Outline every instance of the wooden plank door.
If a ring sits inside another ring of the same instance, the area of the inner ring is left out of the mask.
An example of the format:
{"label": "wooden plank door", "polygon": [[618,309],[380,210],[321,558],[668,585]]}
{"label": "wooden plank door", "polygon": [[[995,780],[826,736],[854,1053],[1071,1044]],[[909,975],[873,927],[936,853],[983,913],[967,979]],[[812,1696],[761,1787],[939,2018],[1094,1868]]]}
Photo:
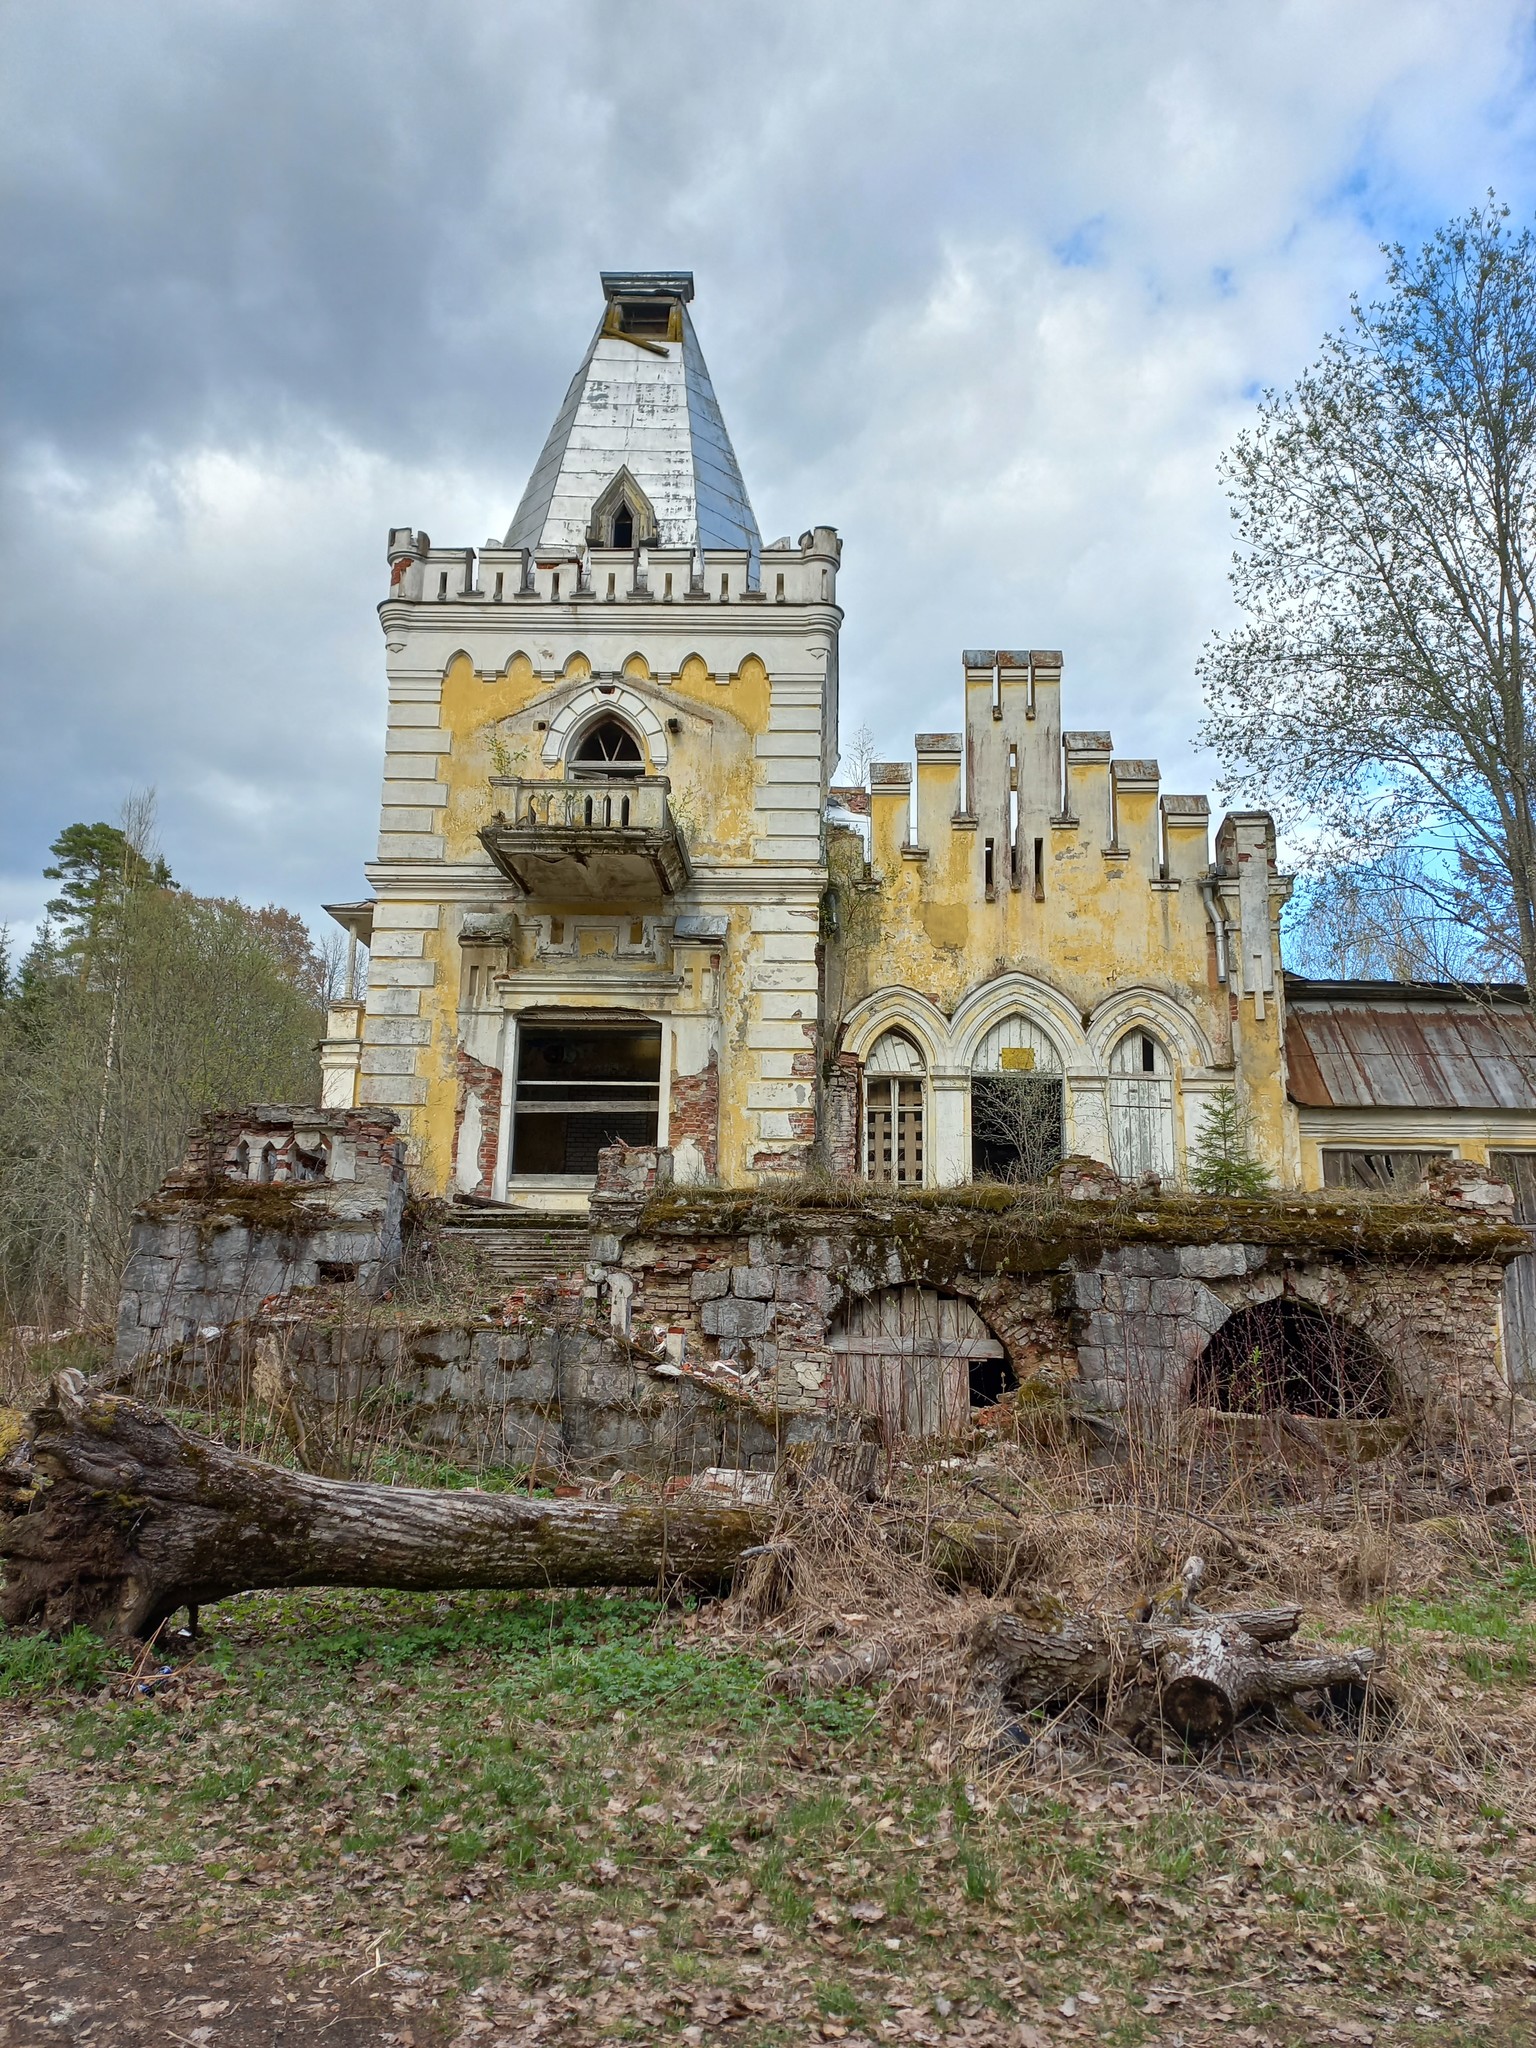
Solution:
{"label": "wooden plank door", "polygon": [[1175,1170],[1172,1078],[1150,1074],[1111,1075],[1109,1083],[1112,1159],[1117,1173],[1127,1179],[1149,1171],[1169,1178]]}
{"label": "wooden plank door", "polygon": [[970,1363],[975,1358],[1002,1358],[1004,1349],[967,1302],[929,1288],[911,1286],[887,1289],[852,1303],[834,1327],[829,1343],[834,1356],[833,1395],[836,1404],[879,1415],[894,1432],[916,1438],[959,1435],[967,1426],[970,1408]]}
{"label": "wooden plank door", "polygon": [[1515,1258],[1504,1268],[1503,1305],[1505,1368],[1512,1386],[1527,1389],[1536,1387],[1536,1152],[1490,1151],[1489,1170],[1512,1186],[1516,1196],[1515,1219],[1525,1228],[1533,1243],[1533,1252]]}

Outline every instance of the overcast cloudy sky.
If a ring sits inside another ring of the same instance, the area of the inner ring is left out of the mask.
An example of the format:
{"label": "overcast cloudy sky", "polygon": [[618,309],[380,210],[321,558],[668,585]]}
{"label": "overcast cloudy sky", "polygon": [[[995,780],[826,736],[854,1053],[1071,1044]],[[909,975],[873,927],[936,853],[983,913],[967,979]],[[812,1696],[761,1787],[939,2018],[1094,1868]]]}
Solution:
{"label": "overcast cloudy sky", "polygon": [[1227,516],[1213,467],[1265,383],[1286,381],[1380,271],[1379,242],[1419,236],[1493,187],[1526,219],[1536,210],[1536,41],[1527,0],[957,0],[565,1],[562,6],[329,0],[0,0],[0,142],[4,219],[0,916],[24,935],[40,909],[47,842],[73,817],[114,816],[130,787],[156,787],[166,854],[185,885],[298,907],[358,894],[375,827],[384,712],[378,603],[387,527],[411,523],[452,544],[502,532],[599,311],[599,267],[692,267],[696,323],[765,537],[830,521],[844,534],[844,735],[867,720],[885,752],[906,753],[912,730],[956,723],[963,645],[1063,646],[1070,724],[1111,727],[1120,752],[1159,755],[1174,786],[1206,787],[1214,769],[1194,752],[1196,651],[1226,611]]}

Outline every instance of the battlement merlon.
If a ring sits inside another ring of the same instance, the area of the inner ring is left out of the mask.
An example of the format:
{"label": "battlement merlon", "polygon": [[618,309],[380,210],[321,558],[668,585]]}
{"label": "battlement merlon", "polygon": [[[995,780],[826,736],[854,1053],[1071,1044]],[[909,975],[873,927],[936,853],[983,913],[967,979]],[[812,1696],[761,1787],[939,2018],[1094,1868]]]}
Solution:
{"label": "battlement merlon", "polygon": [[379,609],[387,630],[422,619],[393,611],[396,606],[464,605],[481,613],[490,606],[533,604],[691,602],[834,606],[842,543],[834,527],[816,526],[794,543],[785,537],[759,550],[729,548],[565,546],[514,547],[493,538],[482,547],[434,547],[427,533],[405,528],[390,529],[386,553],[390,584]]}

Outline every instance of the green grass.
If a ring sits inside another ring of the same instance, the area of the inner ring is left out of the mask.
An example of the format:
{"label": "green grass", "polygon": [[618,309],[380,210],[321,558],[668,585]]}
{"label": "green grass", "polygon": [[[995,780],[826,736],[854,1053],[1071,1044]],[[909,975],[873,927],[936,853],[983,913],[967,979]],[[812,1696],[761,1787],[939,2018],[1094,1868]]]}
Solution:
{"label": "green grass", "polygon": [[125,1668],[126,1660],[85,1629],[73,1629],[59,1639],[23,1632],[0,1631],[0,1700],[58,1698],[99,1690],[111,1674]]}
{"label": "green grass", "polygon": [[1391,1629],[1409,1632],[1429,1632],[1463,1639],[1466,1646],[1453,1653],[1464,1675],[1479,1683],[1527,1684],[1536,1672],[1536,1565],[1527,1546],[1521,1543],[1498,1575],[1469,1584],[1447,1597],[1434,1600],[1401,1599],[1385,1602],[1380,1610]]}
{"label": "green grass", "polygon": [[[923,1762],[936,1730],[882,1719],[869,1696],[796,1703],[769,1692],[761,1659],[693,1629],[688,1615],[636,1596],[419,1596],[318,1592],[224,1602],[176,1697],[101,1693],[120,1661],[91,1638],[0,1637],[0,1700],[50,1703],[43,1756],[69,1758],[81,1801],[74,1843],[103,1871],[166,1864],[199,1914],[227,1875],[251,1877],[242,1898],[343,1900],[386,1944],[435,1932],[466,1983],[506,1968],[496,1916],[531,1893],[561,1914],[656,1924],[642,1967],[650,1980],[704,1993],[729,1979],[740,1931],[711,1946],[721,1912],[778,1930],[764,1958],[829,2023],[872,2028],[943,1981],[946,1997],[1010,2013],[1027,1994],[1055,2001],[1088,1985],[1104,1997],[1103,2039],[1157,2039],[1135,2003],[1172,1968],[1206,1969],[1177,1904],[1218,1901],[1205,1941],[1246,1914],[1255,1951],[1292,1953],[1301,1933],[1356,1959],[1330,1966],[1377,1982],[1418,1966],[1448,1929],[1479,1968],[1520,1968],[1525,1844],[1491,1780],[1449,1833],[1384,1813],[1365,1823],[1308,1803],[1272,1819],[1155,1772],[1135,1796],[1023,1780],[1005,1794]],[[1532,1592],[1529,1563],[1516,1559],[1498,1578],[1396,1619],[1481,1644],[1517,1644]],[[740,2021],[743,2048],[794,2037]],[[1233,1993],[1241,2026],[1263,2002]],[[1228,1978],[1242,1973],[1237,1952],[1219,1963]],[[1505,1633],[1471,1634],[1494,1615]]]}

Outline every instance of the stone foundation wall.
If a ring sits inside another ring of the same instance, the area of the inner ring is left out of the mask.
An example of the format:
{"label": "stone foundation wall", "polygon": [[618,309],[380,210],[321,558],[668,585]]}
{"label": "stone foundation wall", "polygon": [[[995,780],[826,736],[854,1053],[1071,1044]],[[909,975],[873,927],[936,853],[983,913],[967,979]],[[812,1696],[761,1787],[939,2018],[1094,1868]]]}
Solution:
{"label": "stone foundation wall", "polygon": [[1127,1200],[1106,1200],[1101,1172],[1087,1200],[994,1189],[957,1190],[950,1198],[872,1196],[863,1206],[814,1205],[669,1188],[664,1161],[634,1147],[625,1154],[626,1191],[613,1186],[595,1198],[588,1282],[594,1306],[607,1289],[618,1323],[646,1341],[667,1336],[685,1358],[732,1361],[753,1372],[785,1411],[815,1411],[830,1400],[837,1321],[852,1302],[885,1289],[923,1287],[966,1300],[1002,1344],[1014,1377],[1064,1388],[1090,1413],[1171,1406],[1183,1399],[1208,1340],[1236,1311],[1285,1297],[1318,1309],[1371,1339],[1403,1396],[1504,1392],[1500,1304],[1503,1266],[1527,1241],[1501,1217],[1422,1202],[1370,1205],[1304,1198],[1245,1203],[1133,1192]]}
{"label": "stone foundation wall", "polygon": [[621,1342],[580,1327],[485,1328],[463,1323],[416,1323],[363,1315],[348,1322],[269,1314],[218,1338],[191,1342],[171,1361],[147,1367],[139,1389],[155,1399],[199,1401],[214,1392],[229,1407],[250,1397],[252,1376],[270,1375],[279,1360],[332,1417],[351,1408],[361,1412],[366,1440],[368,1406],[387,1395],[392,1425],[450,1455],[509,1467],[605,1474],[622,1471],[661,1482],[715,1467],[772,1472],[786,1444],[856,1437],[857,1425],[838,1427],[824,1414],[776,1414],[771,1404],[685,1377],[662,1377]]}

